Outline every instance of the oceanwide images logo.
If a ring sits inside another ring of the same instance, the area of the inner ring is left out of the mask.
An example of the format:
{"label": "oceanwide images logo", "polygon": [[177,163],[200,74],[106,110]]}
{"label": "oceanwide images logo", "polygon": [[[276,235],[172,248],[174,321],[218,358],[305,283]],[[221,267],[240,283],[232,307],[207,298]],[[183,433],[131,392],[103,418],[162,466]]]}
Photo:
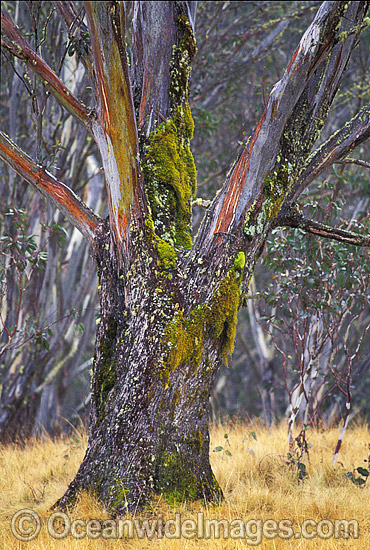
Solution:
{"label": "oceanwide images logo", "polygon": [[287,539],[310,539],[317,538],[324,539],[333,538],[338,539],[359,538],[359,526],[357,520],[325,520],[317,521],[308,518],[299,526],[293,524],[292,520],[285,519],[278,521],[272,520],[252,519],[245,521],[241,519],[230,520],[205,518],[204,513],[199,512],[195,518],[182,519],[181,514],[177,512],[172,519],[164,520],[160,513],[155,519],[116,519],[99,520],[95,519],[85,520],[79,519],[71,520],[69,516],[62,512],[56,512],[51,515],[46,522],[42,522],[38,514],[30,509],[21,509],[11,519],[11,529],[14,537],[21,541],[31,541],[38,537],[43,527],[53,539],[64,539],[70,536],[76,539],[124,539],[153,539],[157,538],[180,539],[242,539],[252,546],[258,546],[264,539],[271,540],[276,538]]}

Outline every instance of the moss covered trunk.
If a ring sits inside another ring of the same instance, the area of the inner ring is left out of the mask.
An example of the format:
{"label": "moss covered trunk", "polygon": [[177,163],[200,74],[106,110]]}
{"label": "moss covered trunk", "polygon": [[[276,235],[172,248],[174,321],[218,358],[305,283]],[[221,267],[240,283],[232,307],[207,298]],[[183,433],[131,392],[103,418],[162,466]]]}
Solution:
{"label": "moss covered trunk", "polygon": [[81,490],[89,490],[116,515],[144,503],[152,494],[162,494],[170,502],[202,498],[208,501],[220,499],[222,494],[211,468],[209,460],[209,397],[222,356],[226,356],[233,342],[239,297],[239,266],[234,266],[224,277],[218,272],[220,280],[214,300],[200,304],[198,292],[194,292],[190,264],[178,262],[177,266],[166,268],[156,248],[148,249],[144,231],[137,230],[133,243],[142,249],[126,274],[121,270],[112,248],[109,224],[104,221],[99,230],[97,254],[101,311],[97,323],[97,338],[92,380],[92,398],[88,448],[78,473],[62,499],[56,504],[60,507],[71,505]]}

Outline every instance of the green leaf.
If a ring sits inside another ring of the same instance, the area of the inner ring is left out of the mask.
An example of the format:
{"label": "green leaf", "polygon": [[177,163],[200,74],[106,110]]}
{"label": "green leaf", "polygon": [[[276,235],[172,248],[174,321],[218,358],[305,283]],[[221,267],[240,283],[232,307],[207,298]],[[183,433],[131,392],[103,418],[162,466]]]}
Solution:
{"label": "green leaf", "polygon": [[368,477],[369,476],[369,472],[368,469],[362,468],[363,467],[358,467],[357,470],[357,472],[361,475],[365,477]]}
{"label": "green leaf", "polygon": [[223,450],[223,447],[221,446],[217,446],[214,450],[213,448],[213,452],[219,452]]}
{"label": "green leaf", "polygon": [[360,486],[365,484],[366,482],[366,480],[362,478],[356,478],[354,481],[354,483]]}

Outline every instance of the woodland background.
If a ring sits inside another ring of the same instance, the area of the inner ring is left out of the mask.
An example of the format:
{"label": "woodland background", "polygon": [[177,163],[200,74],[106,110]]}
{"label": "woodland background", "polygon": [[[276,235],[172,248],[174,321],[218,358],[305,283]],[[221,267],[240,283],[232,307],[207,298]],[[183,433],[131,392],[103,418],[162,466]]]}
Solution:
{"label": "woodland background", "polygon": [[[296,406],[305,423],[333,423],[344,417],[346,401],[351,403],[351,413],[369,421],[370,369],[370,250],[316,238],[294,229],[273,230],[237,317],[239,321],[233,357],[218,373],[210,407],[213,420],[261,417],[268,425],[287,416],[289,404]],[[36,373],[27,390],[37,411],[33,431],[46,430],[51,436],[88,420],[90,379],[98,306],[95,267],[88,246],[76,229],[71,228],[57,211],[7,166],[2,165],[0,184],[0,378],[4,380],[21,367],[24,373]],[[281,76],[301,36],[321,2],[238,2],[199,2],[196,25],[198,51],[193,64],[190,104],[196,127],[192,147],[198,171],[198,194],[194,206],[194,235],[209,200],[223,184],[231,162],[238,155],[261,114],[270,89]],[[84,129],[52,100],[40,80],[23,67],[21,62],[1,53],[0,125],[21,148],[74,189],[94,211],[105,217],[107,208],[101,162],[95,144]],[[365,143],[350,155],[351,160],[337,164],[300,199],[314,219],[362,232],[369,232],[370,178],[370,143]],[[2,2],[20,29],[27,29],[26,37],[75,95],[89,104],[91,93],[78,52],[85,46],[64,28],[52,2]],[[370,32],[367,28],[355,52],[321,137],[323,141],[370,100]],[[305,389],[301,398],[296,393],[301,381]],[[75,2],[76,8],[83,17],[82,2]],[[129,16],[133,7],[128,3]]]}

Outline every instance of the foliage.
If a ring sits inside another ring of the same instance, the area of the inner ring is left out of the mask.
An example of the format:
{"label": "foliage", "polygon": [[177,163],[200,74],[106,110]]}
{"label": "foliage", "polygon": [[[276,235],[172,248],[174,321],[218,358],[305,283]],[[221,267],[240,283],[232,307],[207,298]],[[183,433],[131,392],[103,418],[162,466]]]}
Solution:
{"label": "foliage", "polygon": [[[363,467],[359,467],[355,468],[354,472],[349,472],[346,475],[347,478],[351,480],[354,484],[362,488],[365,487],[366,484],[369,478],[370,470],[370,454],[367,459],[363,459],[365,460],[363,461],[369,465],[365,468]],[[356,472],[360,475],[355,475],[357,474],[355,472]],[[370,450],[370,446],[369,444],[369,448]]]}
{"label": "foliage", "polygon": [[306,431],[309,427],[303,428],[295,439],[297,448],[288,453],[287,458],[287,463],[291,468],[296,468],[297,478],[299,482],[305,480],[308,476],[305,461],[305,456],[309,457],[308,450],[311,446],[306,440]]}
{"label": "foliage", "polygon": [[36,345],[40,345],[42,349],[49,349],[48,337],[52,336],[51,326],[37,327],[34,316],[29,315],[20,322],[25,293],[32,282],[33,278],[37,277],[37,273],[45,270],[48,255],[46,249],[49,240],[53,237],[57,240],[57,244],[60,248],[66,237],[65,229],[60,225],[54,222],[43,224],[42,231],[48,233],[48,239],[40,245],[39,236],[34,234],[28,235],[28,216],[23,209],[14,207],[7,210],[4,215],[9,218],[10,232],[2,235],[0,239],[0,276],[1,302],[4,298],[12,277],[17,283],[13,306],[17,313],[14,325],[8,326],[1,320],[6,337],[6,341],[0,349],[0,356],[10,349],[16,349],[33,339]]}
{"label": "foliage", "polygon": [[213,452],[222,452],[222,459],[224,455],[227,456],[232,456],[232,455],[231,451],[227,448],[226,447],[231,445],[227,433],[224,434],[225,442],[225,447],[223,446],[216,446],[213,450]]}
{"label": "foliage", "polygon": [[[284,379],[293,388],[297,378],[314,362],[320,362],[316,376],[316,383],[321,381],[329,391],[337,386],[340,378],[345,379],[347,366],[345,358],[353,355],[351,362],[359,352],[358,346],[366,335],[370,285],[370,261],[369,250],[343,244],[325,239],[319,241],[313,236],[308,236],[301,230],[275,229],[269,239],[267,252],[263,258],[263,264],[269,271],[270,277],[263,289],[257,292],[256,297],[266,314],[260,318],[267,331],[274,334],[273,341],[284,358]],[[321,196],[308,195],[305,202],[305,212],[308,217],[334,225],[335,221],[342,228],[355,228],[360,233],[369,231],[369,219],[368,214],[359,221],[346,221],[345,214],[350,212],[350,203],[346,201],[345,190],[349,188],[350,177],[333,170],[331,177],[327,178],[322,187]],[[312,414],[318,414],[319,410],[312,410]],[[314,405],[321,408],[321,401]],[[324,352],[329,355],[324,361]]]}

